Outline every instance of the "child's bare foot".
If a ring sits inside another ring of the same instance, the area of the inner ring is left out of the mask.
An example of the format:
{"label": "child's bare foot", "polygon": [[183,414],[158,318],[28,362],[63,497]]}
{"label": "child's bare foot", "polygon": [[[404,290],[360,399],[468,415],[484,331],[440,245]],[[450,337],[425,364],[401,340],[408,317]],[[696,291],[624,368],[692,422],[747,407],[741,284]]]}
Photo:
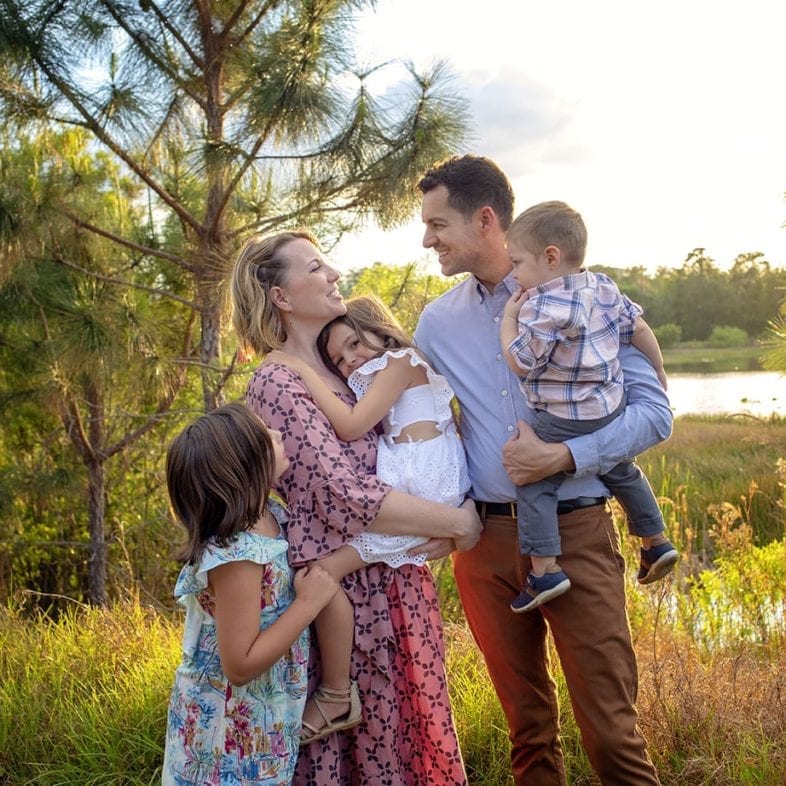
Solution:
{"label": "child's bare foot", "polygon": [[351,680],[349,688],[341,690],[336,690],[320,686],[309,699],[306,705],[303,716],[300,745],[304,745],[316,740],[320,740],[334,732],[354,727],[361,722],[362,714],[357,683]]}

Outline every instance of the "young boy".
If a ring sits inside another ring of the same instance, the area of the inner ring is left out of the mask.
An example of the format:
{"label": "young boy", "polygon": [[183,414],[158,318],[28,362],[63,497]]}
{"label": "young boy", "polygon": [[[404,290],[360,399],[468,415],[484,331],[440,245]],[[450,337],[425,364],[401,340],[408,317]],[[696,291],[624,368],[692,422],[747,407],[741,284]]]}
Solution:
{"label": "young boy", "polygon": [[[533,428],[542,440],[554,443],[597,430],[621,414],[625,406],[622,372],[617,357],[620,342],[632,344],[649,358],[665,390],[666,381],[660,349],[652,331],[640,316],[643,310],[622,294],[610,278],[582,269],[588,232],[580,215],[563,202],[552,201],[534,205],[516,218],[506,233],[507,249],[521,290],[512,295],[505,307],[500,338],[507,363],[520,378],[521,389],[535,413]],[[526,585],[510,606],[515,613],[527,612],[568,590],[571,582],[556,561],[561,551],[557,520],[557,493],[565,476],[561,473],[517,489],[519,542],[522,553],[530,556],[532,565]],[[626,511],[631,533],[642,538],[639,584],[649,584],[667,575],[678,559],[678,553],[664,535],[664,521],[651,487],[633,459],[619,464],[601,478]]]}

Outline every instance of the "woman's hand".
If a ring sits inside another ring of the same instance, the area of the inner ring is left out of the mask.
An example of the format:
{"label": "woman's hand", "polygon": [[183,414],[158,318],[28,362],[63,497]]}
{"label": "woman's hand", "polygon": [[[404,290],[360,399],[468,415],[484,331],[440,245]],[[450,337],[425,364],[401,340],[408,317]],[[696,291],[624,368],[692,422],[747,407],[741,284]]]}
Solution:
{"label": "woman's hand", "polygon": [[427,554],[427,560],[433,560],[442,558],[452,553],[455,549],[455,543],[453,539],[447,538],[431,538],[419,546],[410,550],[408,553],[413,556],[420,554]]}
{"label": "woman's hand", "polygon": [[473,500],[467,498],[458,510],[465,516],[466,522],[466,531],[454,539],[456,551],[467,551],[473,548],[479,540],[482,532],[483,527]]}

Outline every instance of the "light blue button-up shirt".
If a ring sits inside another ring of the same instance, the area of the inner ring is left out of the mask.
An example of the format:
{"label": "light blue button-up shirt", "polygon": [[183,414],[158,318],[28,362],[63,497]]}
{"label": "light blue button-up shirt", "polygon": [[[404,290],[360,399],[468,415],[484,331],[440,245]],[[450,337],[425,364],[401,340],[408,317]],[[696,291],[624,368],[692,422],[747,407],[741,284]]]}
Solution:
{"label": "light blue button-up shirt", "polygon": [[[504,305],[518,285],[511,273],[490,292],[472,275],[428,305],[421,316],[414,337],[417,345],[427,355],[436,371],[448,378],[460,404],[462,429],[474,499],[492,502],[515,501],[515,487],[502,464],[502,445],[517,432],[517,420],[530,421],[532,412],[521,394],[518,381],[502,354],[499,335]],[[570,439],[565,443],[573,456],[576,472],[561,485],[559,497],[564,500],[581,496],[610,496],[608,491],[596,474],[608,471],[622,460],[632,458],[671,435],[672,418],[668,400],[647,358],[630,345],[620,348],[619,356],[624,376],[627,405],[622,415],[598,431]]]}

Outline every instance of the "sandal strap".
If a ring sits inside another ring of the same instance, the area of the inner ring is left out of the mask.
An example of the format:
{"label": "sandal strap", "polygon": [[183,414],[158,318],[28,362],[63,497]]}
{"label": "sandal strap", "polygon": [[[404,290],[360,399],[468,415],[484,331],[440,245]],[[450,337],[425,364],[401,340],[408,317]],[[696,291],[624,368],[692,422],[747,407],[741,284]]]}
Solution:
{"label": "sandal strap", "polygon": [[350,701],[352,693],[351,690],[351,686],[345,690],[338,691],[320,686],[314,693],[312,698],[318,699],[327,703],[346,703]]}

